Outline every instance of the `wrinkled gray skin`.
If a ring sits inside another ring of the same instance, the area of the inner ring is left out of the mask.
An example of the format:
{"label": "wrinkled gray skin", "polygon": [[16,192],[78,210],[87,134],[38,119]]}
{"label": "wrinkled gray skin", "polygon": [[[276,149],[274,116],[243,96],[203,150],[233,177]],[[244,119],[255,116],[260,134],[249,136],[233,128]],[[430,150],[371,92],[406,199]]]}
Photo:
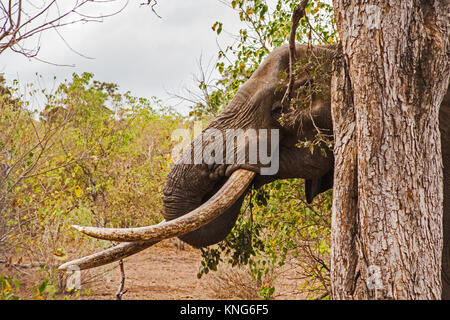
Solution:
{"label": "wrinkled gray skin", "polygon": [[[313,140],[316,135],[315,125],[324,133],[332,134],[332,123],[329,97],[313,97],[311,107],[303,110],[289,110],[284,118],[289,121],[280,121],[281,108],[280,103],[285,90],[276,90],[279,86],[279,75],[281,71],[287,71],[289,63],[288,45],[285,45],[273,51],[239,90],[235,97],[216,119],[207,127],[221,130],[242,128],[265,129],[280,129],[280,165],[278,173],[273,176],[257,175],[253,183],[255,187],[283,178],[305,178],[305,190],[307,201],[311,202],[316,195],[331,188],[333,184],[333,152],[327,149],[327,157],[322,155],[316,147],[312,155],[308,148],[299,148],[295,146],[298,141]],[[219,189],[234,170],[241,168],[259,172],[261,165],[191,165],[176,163],[169,174],[163,190],[164,194],[163,198],[166,220],[170,220],[190,212],[207,200]],[[441,106],[440,123],[444,169],[444,240],[443,263],[443,299],[450,299],[450,94],[447,93]],[[226,237],[234,225],[239,213],[245,194],[245,192],[235,204],[218,218],[201,228],[179,237],[184,241],[196,247],[202,247],[217,243]],[[313,49],[315,56],[326,56],[331,62],[336,46],[318,46]],[[306,46],[296,45],[296,57],[305,57],[307,53]],[[296,79],[296,88],[305,84],[305,79]],[[194,143],[201,143],[197,138]]]}

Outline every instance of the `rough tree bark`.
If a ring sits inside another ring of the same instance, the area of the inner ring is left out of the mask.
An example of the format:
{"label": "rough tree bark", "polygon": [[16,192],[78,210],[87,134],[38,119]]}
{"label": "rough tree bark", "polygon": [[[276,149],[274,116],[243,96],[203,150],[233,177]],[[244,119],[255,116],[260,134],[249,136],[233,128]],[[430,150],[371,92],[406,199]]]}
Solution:
{"label": "rough tree bark", "polygon": [[443,197],[442,166],[438,117],[440,104],[447,90],[449,77],[448,47],[449,37],[448,2],[444,0],[372,1],[334,0],[335,17],[342,43],[342,54],[334,66],[332,85],[332,109],[335,137],[335,167],[332,230],[332,299],[439,299],[441,295],[442,207]]}

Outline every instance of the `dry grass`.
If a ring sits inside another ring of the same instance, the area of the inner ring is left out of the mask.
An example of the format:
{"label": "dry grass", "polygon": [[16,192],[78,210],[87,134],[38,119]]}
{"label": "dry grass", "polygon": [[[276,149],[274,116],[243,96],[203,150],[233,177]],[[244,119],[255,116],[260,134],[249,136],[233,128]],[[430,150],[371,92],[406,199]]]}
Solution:
{"label": "dry grass", "polygon": [[290,257],[282,267],[274,267],[269,270],[268,274],[264,275],[260,281],[252,279],[252,275],[247,266],[237,267],[232,267],[228,264],[221,264],[218,268],[218,272],[210,272],[207,277],[210,286],[216,299],[233,299],[254,300],[263,298],[259,294],[260,289],[264,287],[275,286],[275,293],[270,297],[271,299],[292,300],[315,299],[320,298],[328,291],[324,290],[309,290],[308,288],[312,286],[314,287],[318,285],[320,281],[316,279],[312,281],[306,273],[304,264],[305,256],[302,260],[303,264],[296,258]]}
{"label": "dry grass", "polygon": [[258,293],[264,281],[254,281],[248,267],[234,267],[234,268],[227,264],[219,267],[218,271],[211,274],[211,285],[218,299],[241,299],[245,300],[254,299],[261,299]]}

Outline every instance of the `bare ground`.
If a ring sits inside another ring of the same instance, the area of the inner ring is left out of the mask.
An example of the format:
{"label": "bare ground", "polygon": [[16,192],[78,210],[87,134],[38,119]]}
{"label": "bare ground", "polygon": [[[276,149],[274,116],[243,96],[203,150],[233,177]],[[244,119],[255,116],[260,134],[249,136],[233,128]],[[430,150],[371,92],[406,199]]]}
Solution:
{"label": "bare ground", "polygon": [[[184,250],[178,250],[173,241],[167,240],[124,260],[125,278],[125,290],[127,290],[122,299],[154,300],[189,299],[199,300],[204,299],[258,299],[258,285],[253,283],[247,271],[228,268],[218,272],[211,272],[200,279],[196,278],[200,265],[201,255],[199,250],[186,245]],[[120,271],[117,261],[108,269],[92,272],[82,279],[82,287],[80,299],[115,299],[120,283]],[[288,263],[280,270],[276,270],[280,274],[275,282],[276,291],[274,299],[303,299],[306,295],[299,294],[297,289],[300,284],[299,278],[294,267]],[[19,279],[21,283],[21,291],[31,292],[33,285],[39,281],[39,274],[30,270],[25,273],[4,265],[0,265],[0,273],[12,276]],[[55,298],[63,298],[65,294],[60,294]],[[70,299],[77,299],[73,295]],[[86,290],[91,293],[86,295]]]}
{"label": "bare ground", "polygon": [[[164,241],[131,257],[127,258],[124,263],[125,275],[125,290],[129,290],[123,295],[123,299],[212,299],[214,295],[206,280],[197,278],[197,274],[201,259],[200,251],[189,246],[185,246],[185,250],[180,250],[170,241]],[[90,286],[92,294],[88,299],[114,299],[120,283],[120,274],[118,263],[116,263],[117,267],[110,274],[105,277],[104,281],[92,283]]]}

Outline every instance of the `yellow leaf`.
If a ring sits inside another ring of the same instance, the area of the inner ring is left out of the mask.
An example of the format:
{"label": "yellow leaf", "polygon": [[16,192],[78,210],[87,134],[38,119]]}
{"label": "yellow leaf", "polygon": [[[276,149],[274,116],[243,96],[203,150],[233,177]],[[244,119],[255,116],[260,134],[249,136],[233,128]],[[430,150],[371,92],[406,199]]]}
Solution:
{"label": "yellow leaf", "polygon": [[75,194],[77,197],[81,197],[83,192],[82,191],[81,187],[80,186],[76,186],[74,192],[75,190]]}
{"label": "yellow leaf", "polygon": [[5,284],[4,293],[6,293],[12,290],[12,289],[8,281],[6,280],[5,279]]}
{"label": "yellow leaf", "polygon": [[53,256],[59,260],[65,260],[67,256],[66,255],[60,247],[59,249],[58,249],[51,253]]}

